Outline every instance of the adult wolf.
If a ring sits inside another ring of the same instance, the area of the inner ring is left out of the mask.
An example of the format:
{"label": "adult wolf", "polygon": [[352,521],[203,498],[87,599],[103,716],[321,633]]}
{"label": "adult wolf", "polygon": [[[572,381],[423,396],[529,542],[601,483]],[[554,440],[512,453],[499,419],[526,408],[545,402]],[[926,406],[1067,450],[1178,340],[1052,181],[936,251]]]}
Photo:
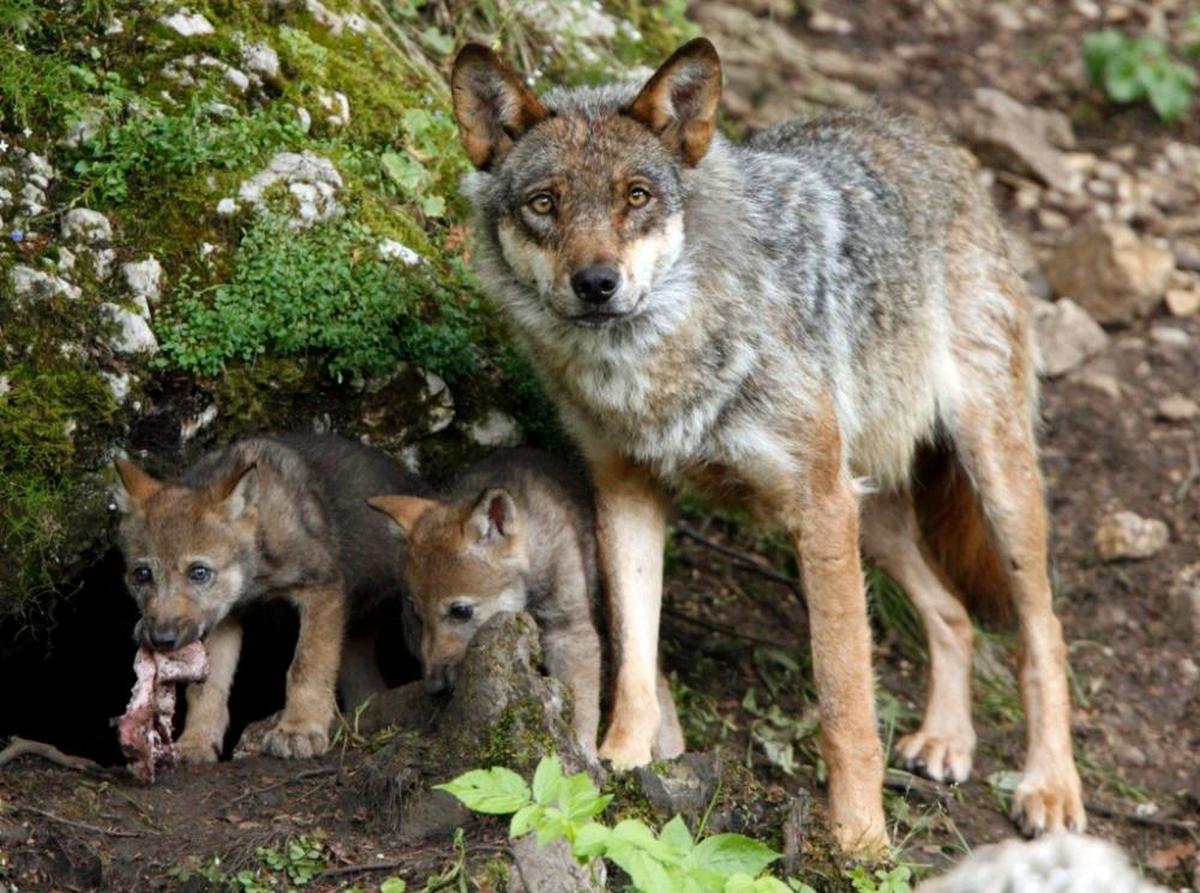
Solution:
{"label": "adult wolf", "polygon": [[961,151],[922,124],[875,110],[784,122],[737,146],[715,131],[721,64],[711,43],[699,38],[678,49],[645,85],[555,90],[540,98],[483,46],[467,45],[457,57],[451,87],[462,141],[477,170],[468,181],[479,236],[478,267],[486,289],[507,312],[564,419],[588,455],[597,489],[599,545],[620,661],[612,719],[599,753],[621,765],[646,763],[658,722],[655,687],[667,489],[681,483],[747,502],[786,530],[794,542],[805,583],[833,831],[844,847],[874,849],[887,842],[881,800],[882,754],[875,723],[870,641],[859,544],[909,593],[926,627],[931,653],[930,694],[921,727],[897,744],[900,760],[936,779],[963,779],[969,771],[975,742],[969,696],[971,626],[963,603],[1000,593],[1019,615],[1028,754],[1012,810],[1025,832],[1084,827],[1085,818],[1070,743],[1064,643],[1052,606],[1046,555],[1046,516],[1034,437],[1036,393],[1025,288],[1006,255],[1000,223]]}

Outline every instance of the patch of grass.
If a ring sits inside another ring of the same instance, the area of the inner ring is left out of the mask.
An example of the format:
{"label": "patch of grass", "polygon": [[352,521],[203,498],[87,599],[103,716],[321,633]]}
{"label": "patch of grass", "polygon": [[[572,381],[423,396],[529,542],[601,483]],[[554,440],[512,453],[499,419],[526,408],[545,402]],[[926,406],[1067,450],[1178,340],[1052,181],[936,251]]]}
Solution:
{"label": "patch of grass", "polygon": [[1104,90],[1111,101],[1124,104],[1147,100],[1161,120],[1167,123],[1179,122],[1188,114],[1194,93],[1200,80],[1194,65],[1178,58],[1175,50],[1163,40],[1147,34],[1131,37],[1111,29],[1086,35],[1083,48],[1084,58],[1090,81]]}

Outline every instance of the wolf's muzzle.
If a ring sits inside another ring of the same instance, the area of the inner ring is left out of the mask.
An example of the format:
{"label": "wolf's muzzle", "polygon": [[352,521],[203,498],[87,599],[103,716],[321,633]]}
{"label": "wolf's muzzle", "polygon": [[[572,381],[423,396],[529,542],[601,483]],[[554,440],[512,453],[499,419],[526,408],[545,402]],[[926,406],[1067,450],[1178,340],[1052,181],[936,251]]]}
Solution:
{"label": "wolf's muzzle", "polygon": [[605,265],[591,265],[577,270],[570,276],[572,289],[580,300],[588,304],[599,306],[609,302],[619,289],[621,282],[621,272],[613,267]]}

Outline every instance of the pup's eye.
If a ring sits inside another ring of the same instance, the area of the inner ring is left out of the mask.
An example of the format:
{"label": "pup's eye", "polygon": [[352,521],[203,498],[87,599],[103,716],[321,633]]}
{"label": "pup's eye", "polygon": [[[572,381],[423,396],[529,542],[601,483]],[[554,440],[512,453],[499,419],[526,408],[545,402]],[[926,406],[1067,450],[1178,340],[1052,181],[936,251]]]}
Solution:
{"label": "pup's eye", "polygon": [[449,607],[448,615],[451,619],[461,622],[469,621],[474,616],[474,608],[471,604],[457,603]]}
{"label": "pup's eye", "polygon": [[132,578],[136,584],[143,585],[147,585],[153,581],[153,573],[149,567],[143,566],[139,566],[133,570]]}
{"label": "pup's eye", "polygon": [[202,584],[207,582],[213,577],[213,572],[211,568],[199,563],[193,563],[187,570],[187,576],[190,581],[197,584]]}
{"label": "pup's eye", "polygon": [[651,193],[645,187],[638,185],[634,185],[629,190],[627,196],[627,202],[631,207],[638,208],[645,206],[649,201],[651,197]]}
{"label": "pup's eye", "polygon": [[538,215],[546,215],[552,212],[555,204],[552,196],[547,193],[537,193],[528,200],[527,205],[532,212]]}

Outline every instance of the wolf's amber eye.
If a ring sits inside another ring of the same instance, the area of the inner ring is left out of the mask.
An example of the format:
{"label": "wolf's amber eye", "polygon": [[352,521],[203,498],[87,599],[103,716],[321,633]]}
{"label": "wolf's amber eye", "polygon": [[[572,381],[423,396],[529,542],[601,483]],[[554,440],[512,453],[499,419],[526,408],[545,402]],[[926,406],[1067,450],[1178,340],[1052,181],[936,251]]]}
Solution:
{"label": "wolf's amber eye", "polygon": [[202,564],[195,563],[190,565],[187,571],[187,576],[190,581],[194,583],[201,584],[208,582],[212,577],[213,573],[210,568]]}
{"label": "wolf's amber eye", "polygon": [[451,619],[462,622],[470,621],[474,614],[474,606],[462,603],[455,603],[449,608],[448,615]]}
{"label": "wolf's amber eye", "polygon": [[144,585],[148,584],[153,581],[153,573],[149,567],[141,566],[134,569],[132,576],[134,581],[139,584]]}
{"label": "wolf's amber eye", "polygon": [[636,185],[630,188],[627,195],[627,199],[628,203],[631,207],[638,208],[645,206],[649,201],[651,197],[650,192],[644,187]]}
{"label": "wolf's amber eye", "polygon": [[535,214],[542,215],[546,215],[552,212],[554,208],[554,200],[552,196],[547,193],[537,193],[528,200],[527,205]]}

